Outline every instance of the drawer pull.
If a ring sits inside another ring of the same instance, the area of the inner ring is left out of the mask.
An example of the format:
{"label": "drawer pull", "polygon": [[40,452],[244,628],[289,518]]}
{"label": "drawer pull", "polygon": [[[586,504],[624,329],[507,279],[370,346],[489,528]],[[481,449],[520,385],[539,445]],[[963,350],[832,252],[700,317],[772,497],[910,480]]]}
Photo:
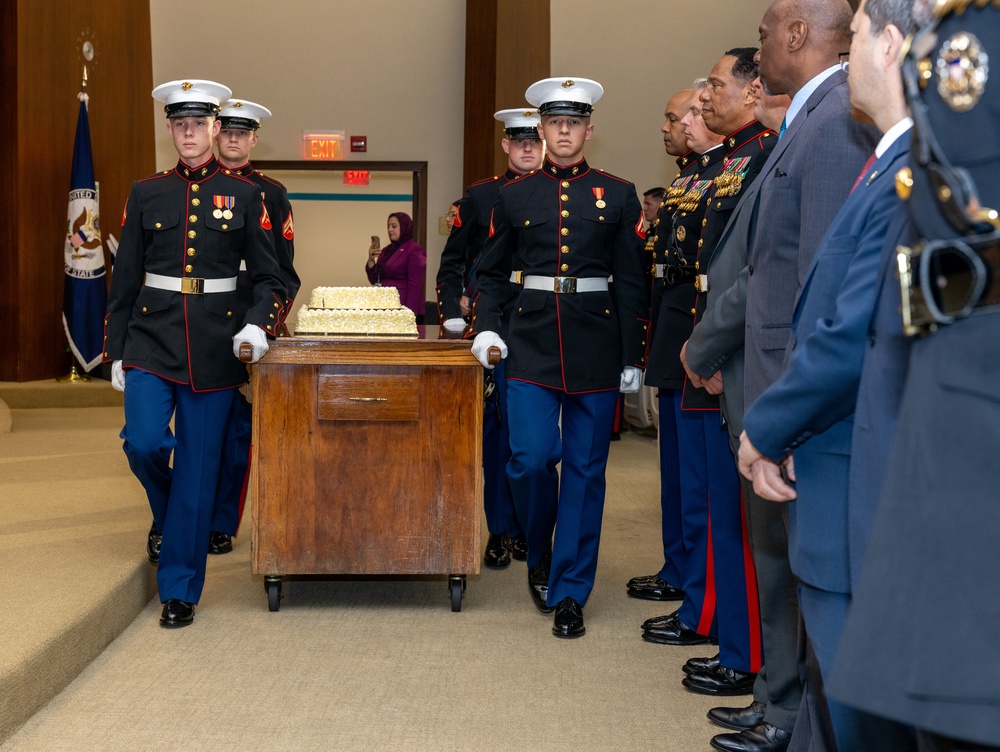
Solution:
{"label": "drawer pull", "polygon": [[389,402],[388,398],[380,397],[349,397],[348,400],[354,402]]}

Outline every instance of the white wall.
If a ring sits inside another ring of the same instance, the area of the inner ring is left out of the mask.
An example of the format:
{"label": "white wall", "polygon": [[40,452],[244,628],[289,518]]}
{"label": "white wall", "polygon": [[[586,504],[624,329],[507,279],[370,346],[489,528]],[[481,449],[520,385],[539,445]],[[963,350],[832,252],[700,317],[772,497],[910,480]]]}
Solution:
{"label": "white wall", "polygon": [[639,193],[673,178],[677,167],[664,152],[660,129],[666,102],[673,93],[689,86],[696,77],[705,76],[728,48],[758,46],[758,25],[771,0],[669,0],[660,3],[647,0],[551,0],[552,75],[592,78],[604,85],[605,93],[594,112],[595,133],[586,150],[588,163],[635,182]]}

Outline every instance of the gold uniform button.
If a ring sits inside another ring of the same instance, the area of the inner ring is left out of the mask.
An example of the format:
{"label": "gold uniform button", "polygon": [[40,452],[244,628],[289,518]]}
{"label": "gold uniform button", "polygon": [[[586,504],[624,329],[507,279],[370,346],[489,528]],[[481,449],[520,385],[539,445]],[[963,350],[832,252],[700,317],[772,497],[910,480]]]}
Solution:
{"label": "gold uniform button", "polygon": [[696,309],[694,308],[691,309],[691,314],[694,315],[696,314]]}
{"label": "gold uniform button", "polygon": [[143,313],[146,313],[147,311],[147,307],[143,307],[142,310]]}
{"label": "gold uniform button", "polygon": [[193,192],[197,192],[200,190],[200,186],[196,183],[191,185],[191,189]]}
{"label": "gold uniform button", "polygon": [[563,273],[569,270],[569,265],[565,263],[561,265],[560,269]]}
{"label": "gold uniform button", "polygon": [[269,314],[269,318],[272,319],[274,319],[274,315],[273,314]]}
{"label": "gold uniform button", "polygon": [[564,218],[568,218],[569,216],[569,211],[567,210],[562,210],[561,212],[561,216]]}
{"label": "gold uniform button", "polygon": [[561,235],[566,236],[568,236],[569,232],[569,229],[565,227],[561,229]]}
{"label": "gold uniform button", "polygon": [[193,214],[189,216],[189,222],[194,223],[196,223],[198,219],[197,215]]}
{"label": "gold uniform button", "polygon": [[562,181],[561,186],[564,188],[568,188],[569,186],[569,182],[567,181]]}
{"label": "gold uniform button", "polygon": [[602,215],[603,216],[599,216],[599,221],[602,221],[602,223],[605,219],[606,218]]}
{"label": "gold uniform button", "polygon": [[270,326],[269,324],[266,328],[269,330],[273,329],[272,328],[271,324]]}
{"label": "gold uniform button", "polygon": [[193,248],[188,248],[187,250],[187,254],[190,258],[191,257],[195,256],[196,252],[197,251]]}
{"label": "gold uniform button", "polygon": [[707,224],[707,218],[706,218],[702,220],[702,227],[705,227]]}
{"label": "gold uniform button", "polygon": [[273,304],[275,308],[279,308],[279,304],[277,303],[275,303]]}
{"label": "gold uniform button", "polygon": [[196,207],[200,205],[200,199],[196,198],[193,198],[191,202],[192,205]]}
{"label": "gold uniform button", "polygon": [[197,235],[196,231],[192,230],[189,230],[187,234],[189,238],[194,239]]}
{"label": "gold uniform button", "polygon": [[694,266],[695,268],[695,270],[700,270],[700,262],[696,261]]}
{"label": "gold uniform button", "polygon": [[563,193],[560,197],[561,201],[563,201],[564,202],[569,200],[569,199],[568,195],[564,194]]}
{"label": "gold uniform button", "polygon": [[189,273],[193,271],[193,265],[188,264],[188,265],[185,266],[185,271]]}
{"label": "gold uniform button", "polygon": [[722,202],[717,202],[716,208],[719,209],[721,209],[722,204],[720,203]]}
{"label": "gold uniform button", "polygon": [[154,225],[156,229],[160,229],[162,226],[162,224],[158,222]]}
{"label": "gold uniform button", "polygon": [[697,248],[698,246],[699,250],[703,245],[703,239],[699,239]]}
{"label": "gold uniform button", "polygon": [[221,229],[226,230],[228,229],[228,224],[223,224],[221,227]]}
{"label": "gold uniform button", "polygon": [[523,308],[519,307],[518,310],[518,311],[520,314],[523,310]]}
{"label": "gold uniform button", "polygon": [[[605,311],[606,315],[610,315],[611,313],[610,309],[606,309]],[[644,342],[643,344],[645,344]]]}
{"label": "gold uniform button", "polygon": [[570,250],[568,246],[562,246],[560,250],[561,250],[561,253],[566,254],[568,254]]}
{"label": "gold uniform button", "polygon": [[530,220],[525,220],[524,225],[526,227],[530,226]]}
{"label": "gold uniform button", "polygon": [[231,317],[233,315],[232,311],[227,311],[227,317]]}

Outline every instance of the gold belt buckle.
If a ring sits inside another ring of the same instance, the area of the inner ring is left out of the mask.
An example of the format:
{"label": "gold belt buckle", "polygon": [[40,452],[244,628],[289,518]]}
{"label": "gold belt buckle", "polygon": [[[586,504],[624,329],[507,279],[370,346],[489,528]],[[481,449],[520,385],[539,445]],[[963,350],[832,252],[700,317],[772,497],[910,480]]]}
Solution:
{"label": "gold belt buckle", "polygon": [[513,271],[514,279],[514,284],[523,285],[523,270],[517,270]]}
{"label": "gold belt buckle", "polygon": [[577,278],[573,277],[555,277],[553,291],[556,293],[576,293],[576,286]]}
{"label": "gold belt buckle", "polygon": [[204,279],[200,278],[181,278],[181,287],[180,292],[183,294],[204,294]]}

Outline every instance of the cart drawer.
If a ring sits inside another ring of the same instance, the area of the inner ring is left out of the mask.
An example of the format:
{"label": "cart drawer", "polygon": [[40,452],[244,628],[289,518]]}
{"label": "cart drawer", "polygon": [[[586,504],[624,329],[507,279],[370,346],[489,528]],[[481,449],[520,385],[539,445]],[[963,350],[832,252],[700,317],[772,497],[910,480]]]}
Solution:
{"label": "cart drawer", "polygon": [[422,378],[411,375],[378,373],[364,374],[335,374],[325,373],[319,375],[317,389],[317,413],[319,420],[342,421],[376,421],[391,422],[418,421],[420,417]]}

